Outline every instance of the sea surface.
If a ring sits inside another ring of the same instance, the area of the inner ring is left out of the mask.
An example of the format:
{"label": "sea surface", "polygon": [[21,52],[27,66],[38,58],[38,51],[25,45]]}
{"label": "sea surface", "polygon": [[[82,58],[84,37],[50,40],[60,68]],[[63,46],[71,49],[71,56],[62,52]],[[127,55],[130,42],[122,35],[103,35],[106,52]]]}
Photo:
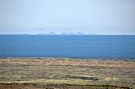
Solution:
{"label": "sea surface", "polygon": [[133,35],[0,35],[0,57],[62,57],[81,58],[117,58],[126,58],[135,59],[135,36]]}

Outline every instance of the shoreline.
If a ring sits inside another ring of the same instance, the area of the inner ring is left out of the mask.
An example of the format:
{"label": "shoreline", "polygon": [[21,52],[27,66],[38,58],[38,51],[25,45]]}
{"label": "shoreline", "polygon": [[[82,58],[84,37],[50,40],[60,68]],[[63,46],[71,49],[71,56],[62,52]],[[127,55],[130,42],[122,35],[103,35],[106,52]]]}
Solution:
{"label": "shoreline", "polygon": [[63,58],[70,59],[83,59],[94,60],[92,59],[97,60],[126,60],[133,61],[131,60],[135,61],[135,58],[95,58],[81,57],[0,57],[0,59],[20,59],[18,58],[24,59],[28,58],[33,59],[44,59],[49,58],[53,59],[51,58],[60,59],[65,59]]}

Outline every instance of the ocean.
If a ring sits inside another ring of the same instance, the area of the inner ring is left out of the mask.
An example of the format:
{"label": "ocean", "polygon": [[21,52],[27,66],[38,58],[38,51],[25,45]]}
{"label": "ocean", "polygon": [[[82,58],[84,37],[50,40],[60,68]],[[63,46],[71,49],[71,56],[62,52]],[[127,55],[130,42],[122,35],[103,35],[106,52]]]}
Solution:
{"label": "ocean", "polygon": [[78,58],[101,58],[106,59],[110,58],[119,59],[135,59],[135,36],[133,35],[0,35],[0,57],[59,57]]}

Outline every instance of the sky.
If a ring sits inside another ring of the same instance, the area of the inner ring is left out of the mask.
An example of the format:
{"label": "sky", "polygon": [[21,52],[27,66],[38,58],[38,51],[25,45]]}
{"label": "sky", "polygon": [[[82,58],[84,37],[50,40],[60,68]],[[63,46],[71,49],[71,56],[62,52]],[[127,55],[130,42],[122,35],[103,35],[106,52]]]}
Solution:
{"label": "sky", "polygon": [[44,34],[48,33],[65,34],[74,34],[78,33],[91,34],[134,34],[135,36],[135,0],[0,0],[0,34]]}

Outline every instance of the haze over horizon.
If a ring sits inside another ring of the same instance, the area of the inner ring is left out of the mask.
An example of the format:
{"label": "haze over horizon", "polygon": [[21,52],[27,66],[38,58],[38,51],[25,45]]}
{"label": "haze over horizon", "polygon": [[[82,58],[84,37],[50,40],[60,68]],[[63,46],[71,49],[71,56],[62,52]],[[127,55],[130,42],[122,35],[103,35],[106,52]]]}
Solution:
{"label": "haze over horizon", "polygon": [[115,35],[122,34],[135,35],[135,0],[0,0],[0,34],[103,34],[108,35],[112,34]]}

